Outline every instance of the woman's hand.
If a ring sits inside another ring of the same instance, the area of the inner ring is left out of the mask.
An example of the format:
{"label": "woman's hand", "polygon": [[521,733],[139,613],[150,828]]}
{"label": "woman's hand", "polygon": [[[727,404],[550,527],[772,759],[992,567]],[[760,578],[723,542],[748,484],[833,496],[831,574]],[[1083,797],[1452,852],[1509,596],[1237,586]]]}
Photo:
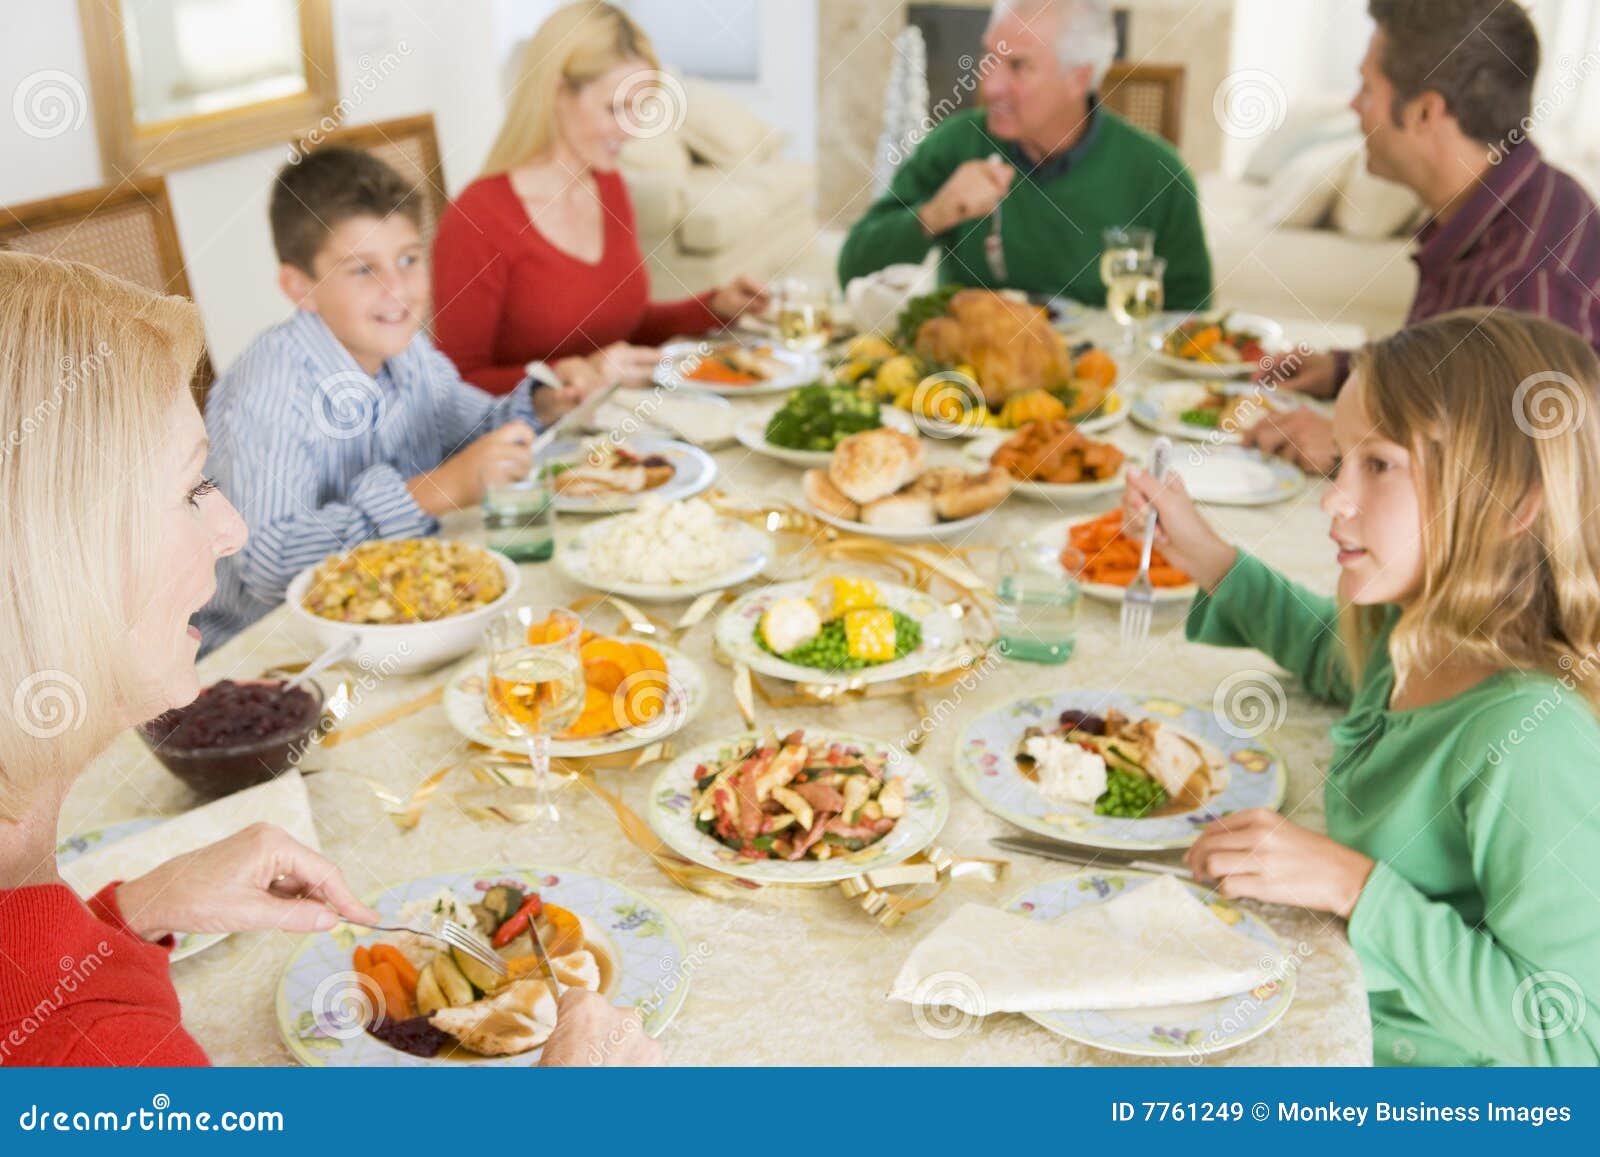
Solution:
{"label": "woman's hand", "polygon": [[1331,421],[1308,407],[1281,413],[1270,412],[1241,434],[1243,444],[1286,459],[1304,470],[1321,475],[1332,475],[1338,467],[1338,453]]}
{"label": "woman's hand", "polygon": [[556,1025],[544,1048],[539,1062],[540,1066],[578,1066],[635,1067],[660,1065],[665,1062],[661,1046],[645,1032],[637,1011],[617,1009],[598,993],[578,988],[568,988],[559,999]]}
{"label": "woman's hand", "polygon": [[378,922],[382,917],[352,894],[337,867],[278,827],[260,822],[218,842],[173,859],[118,888],[117,901],[126,922],[142,938],[154,941],[174,932],[231,932],[273,929],[295,932],[325,932],[344,920],[364,924]]}
{"label": "woman's hand", "polygon": [[1198,882],[1216,882],[1218,892],[1226,898],[1246,898],[1329,912],[1348,919],[1375,865],[1372,859],[1324,835],[1309,830],[1266,808],[1252,808],[1225,816],[1208,826],[1184,857]]}
{"label": "woman's hand", "polygon": [[761,314],[769,308],[769,296],[764,286],[757,280],[747,275],[740,275],[728,284],[717,289],[710,300],[709,307],[723,322],[730,322],[746,312]]}
{"label": "woman's hand", "polygon": [[1171,470],[1159,485],[1146,471],[1131,467],[1127,473],[1124,506],[1129,535],[1137,538],[1143,527],[1146,509],[1153,506],[1158,516],[1155,542],[1167,559],[1191,575],[1202,588],[1209,592],[1221,581],[1235,561],[1237,550],[1219,535],[1199,512],[1186,490],[1181,475]]}
{"label": "woman's hand", "polygon": [[589,363],[597,373],[597,389],[616,382],[626,387],[641,387],[650,382],[660,358],[659,350],[655,347],[635,346],[621,341],[602,348],[589,357]]}

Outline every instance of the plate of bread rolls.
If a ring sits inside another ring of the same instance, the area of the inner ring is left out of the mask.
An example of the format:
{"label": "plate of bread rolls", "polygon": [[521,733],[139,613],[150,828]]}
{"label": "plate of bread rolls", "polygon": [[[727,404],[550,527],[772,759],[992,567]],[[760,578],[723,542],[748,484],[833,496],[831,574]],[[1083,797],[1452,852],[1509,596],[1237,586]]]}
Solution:
{"label": "plate of bread rolls", "polygon": [[975,473],[958,466],[927,466],[922,440],[899,429],[881,428],[849,436],[839,443],[825,468],[806,470],[803,481],[804,500],[811,513],[826,523],[852,532],[894,540],[922,540],[958,536],[974,527],[1010,493],[1013,479],[1005,469],[993,466]]}

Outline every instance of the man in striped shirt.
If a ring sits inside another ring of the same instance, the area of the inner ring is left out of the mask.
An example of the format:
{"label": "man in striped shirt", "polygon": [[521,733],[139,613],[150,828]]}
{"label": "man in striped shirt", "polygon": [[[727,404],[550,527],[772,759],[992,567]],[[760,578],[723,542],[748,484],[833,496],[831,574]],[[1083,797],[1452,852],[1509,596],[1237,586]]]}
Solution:
{"label": "man in striped shirt", "polygon": [[326,148],[284,168],[275,181],[270,213],[282,288],[297,307],[291,318],[260,335],[212,388],[205,413],[215,480],[243,515],[251,535],[242,551],[218,562],[216,595],[194,618],[206,652],[280,604],[291,579],[302,569],[372,538],[422,537],[436,533],[438,515],[477,504],[489,483],[523,477],[532,466],[533,431],[571,405],[598,381],[574,377],[561,387],[539,387],[529,379],[499,399],[463,382],[454,366],[420,331],[428,309],[428,284],[416,194],[395,171],[362,151]]}
{"label": "man in striped shirt", "polygon": [[[1547,163],[1527,135],[1541,47],[1529,15],[1513,0],[1372,0],[1368,8],[1377,26],[1361,68],[1361,87],[1351,106],[1361,115],[1369,172],[1411,187],[1433,215],[1419,232],[1413,257],[1420,281],[1406,324],[1464,307],[1501,307],[1536,313],[1572,328],[1600,351],[1600,228],[1594,201],[1572,176]],[[1319,472],[1330,472],[1336,464],[1330,422],[1308,409],[1268,416],[1245,434],[1245,441]],[[1307,356],[1289,355],[1262,375],[1288,389],[1329,398],[1344,384],[1349,360],[1345,350]]]}

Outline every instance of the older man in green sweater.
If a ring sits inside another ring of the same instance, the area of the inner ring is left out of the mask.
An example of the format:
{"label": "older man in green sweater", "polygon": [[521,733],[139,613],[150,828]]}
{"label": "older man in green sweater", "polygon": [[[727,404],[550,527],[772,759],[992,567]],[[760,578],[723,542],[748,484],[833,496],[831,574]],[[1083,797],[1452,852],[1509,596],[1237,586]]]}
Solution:
{"label": "older man in green sweater", "polygon": [[[984,108],[947,115],[897,170],[889,189],[850,231],[837,267],[842,284],[893,263],[920,262],[932,244],[941,247],[940,281],[968,285],[1015,288],[1100,306],[1106,295],[1097,270],[1104,228],[1135,225],[1154,230],[1156,254],[1166,259],[1165,293],[1167,308],[1189,310],[1207,306],[1213,283],[1193,179],[1172,146],[1124,120],[1096,101],[1095,91],[1114,54],[1114,34],[1105,0],[999,0],[985,37],[980,87]],[[998,254],[991,239],[999,222]]]}

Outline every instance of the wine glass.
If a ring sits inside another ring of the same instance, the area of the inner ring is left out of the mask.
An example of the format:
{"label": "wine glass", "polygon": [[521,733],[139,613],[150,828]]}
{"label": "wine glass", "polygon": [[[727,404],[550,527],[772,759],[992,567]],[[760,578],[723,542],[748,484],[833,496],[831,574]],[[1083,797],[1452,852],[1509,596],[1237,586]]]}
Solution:
{"label": "wine glass", "polygon": [[1166,259],[1122,256],[1112,263],[1107,293],[1107,306],[1112,316],[1124,332],[1123,347],[1130,354],[1137,350],[1139,339],[1139,332],[1148,320],[1163,309]]}
{"label": "wine glass", "polygon": [[587,691],[579,652],[581,619],[566,608],[544,610],[525,605],[505,612],[492,621],[485,635],[489,658],[484,704],[490,720],[510,737],[523,741],[531,766],[536,795],[535,822],[555,829],[561,818],[550,785],[549,738],[570,728],[581,712]]}
{"label": "wine glass", "polygon": [[1142,258],[1153,258],[1155,235],[1153,230],[1144,227],[1126,226],[1105,228],[1102,232],[1102,252],[1100,262],[1100,277],[1104,286],[1109,289],[1117,265]]}
{"label": "wine glass", "polygon": [[833,296],[831,284],[797,278],[790,278],[779,282],[775,294],[776,319],[780,338],[786,347],[795,351],[819,352],[831,340],[833,328],[832,312]]}

